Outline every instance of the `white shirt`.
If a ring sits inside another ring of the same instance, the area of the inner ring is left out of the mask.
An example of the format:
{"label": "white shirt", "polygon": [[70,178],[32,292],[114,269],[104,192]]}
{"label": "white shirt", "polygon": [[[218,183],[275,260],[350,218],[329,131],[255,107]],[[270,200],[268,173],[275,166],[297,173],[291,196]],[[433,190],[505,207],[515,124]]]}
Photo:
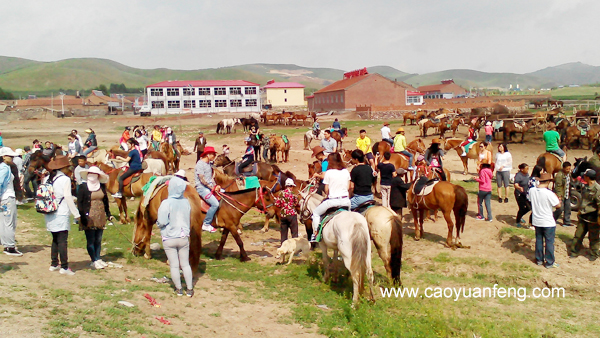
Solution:
{"label": "white shirt", "polygon": [[23,165],[23,160],[21,157],[17,156],[16,156],[14,157],[13,158],[13,162],[17,167],[19,174],[22,175],[24,170]]}
{"label": "white shirt", "polygon": [[81,148],[83,148],[83,144],[82,137],[78,134],[75,135],[79,143]]}
{"label": "white shirt", "polygon": [[559,204],[559,200],[555,193],[546,188],[539,188],[535,187],[529,189],[528,196],[532,206],[532,225],[538,227],[555,227],[556,225],[553,215],[553,208]]}
{"label": "white shirt", "polygon": [[381,131],[382,139],[390,139],[391,137],[390,135],[391,131],[389,127],[387,126],[385,126],[381,128]]}
{"label": "white shirt", "polygon": [[149,149],[148,148],[148,140],[147,136],[143,135],[141,137],[137,138],[136,139],[139,144],[140,149],[141,151]]}
{"label": "white shirt", "polygon": [[502,167],[502,169],[498,169],[498,171],[502,171],[503,172],[507,171],[510,172],[512,168],[512,157],[510,153],[509,152],[505,152],[503,153],[497,152],[495,156],[495,163],[496,161],[495,167],[498,168]]}
{"label": "white shirt", "polygon": [[329,192],[328,195],[329,198],[348,197],[349,195],[348,191],[349,187],[349,183],[351,179],[350,174],[347,169],[338,170],[336,169],[328,169],[325,173],[323,181],[324,184],[328,185]]}

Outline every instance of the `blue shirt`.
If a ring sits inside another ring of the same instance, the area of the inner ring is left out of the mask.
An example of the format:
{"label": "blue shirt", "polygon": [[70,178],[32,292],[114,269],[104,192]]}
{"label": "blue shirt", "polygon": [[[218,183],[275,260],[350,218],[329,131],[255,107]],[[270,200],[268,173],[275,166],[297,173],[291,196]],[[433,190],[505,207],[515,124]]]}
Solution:
{"label": "blue shirt", "polygon": [[322,167],[322,172],[328,171],[327,170],[328,166],[328,162],[329,161],[326,160],[322,161],[321,165]]}
{"label": "blue shirt", "polygon": [[133,149],[127,154],[130,158],[129,164],[129,168],[132,170],[142,170],[142,163],[139,152],[137,149]]}
{"label": "blue shirt", "polygon": [[334,121],[332,125],[333,128],[336,129],[341,129],[341,125],[339,121]]}

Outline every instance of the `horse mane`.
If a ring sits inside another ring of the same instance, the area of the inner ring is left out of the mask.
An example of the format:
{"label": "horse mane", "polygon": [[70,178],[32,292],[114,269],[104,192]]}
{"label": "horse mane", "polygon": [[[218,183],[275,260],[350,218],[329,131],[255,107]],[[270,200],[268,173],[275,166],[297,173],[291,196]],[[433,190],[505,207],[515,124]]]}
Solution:
{"label": "horse mane", "polygon": [[297,180],[297,178],[294,174],[289,171],[287,171],[283,174],[289,178],[292,178],[293,180]]}

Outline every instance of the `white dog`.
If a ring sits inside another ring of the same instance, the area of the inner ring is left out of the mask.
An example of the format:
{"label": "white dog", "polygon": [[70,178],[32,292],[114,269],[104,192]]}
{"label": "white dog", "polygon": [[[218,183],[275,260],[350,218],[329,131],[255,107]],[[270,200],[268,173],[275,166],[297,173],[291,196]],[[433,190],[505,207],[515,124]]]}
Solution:
{"label": "white dog", "polygon": [[303,238],[292,238],[283,242],[280,248],[277,249],[277,254],[274,258],[282,258],[282,264],[285,263],[286,255],[289,254],[290,256],[287,265],[291,264],[294,255],[301,251],[303,256],[308,256],[310,249],[310,245],[307,239]]}

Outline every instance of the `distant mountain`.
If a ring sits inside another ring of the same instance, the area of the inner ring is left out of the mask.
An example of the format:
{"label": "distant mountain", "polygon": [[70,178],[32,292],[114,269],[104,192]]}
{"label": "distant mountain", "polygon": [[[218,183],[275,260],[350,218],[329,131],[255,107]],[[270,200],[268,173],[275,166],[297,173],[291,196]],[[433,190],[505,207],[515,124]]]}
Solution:
{"label": "distant mountain", "polygon": [[559,85],[568,85],[575,84],[579,85],[596,83],[600,83],[600,67],[584,64],[580,62],[574,62],[552,67],[549,67],[527,74],[551,80]]}
{"label": "distant mountain", "polygon": [[514,88],[518,83],[521,88],[528,88],[533,87],[537,88],[544,87],[552,87],[557,84],[551,80],[526,74],[502,73],[489,73],[465,69],[454,69],[413,76],[402,80],[416,87],[426,85],[440,83],[441,80],[448,79],[452,79],[458,84],[467,89],[471,88],[507,88],[512,84]]}

